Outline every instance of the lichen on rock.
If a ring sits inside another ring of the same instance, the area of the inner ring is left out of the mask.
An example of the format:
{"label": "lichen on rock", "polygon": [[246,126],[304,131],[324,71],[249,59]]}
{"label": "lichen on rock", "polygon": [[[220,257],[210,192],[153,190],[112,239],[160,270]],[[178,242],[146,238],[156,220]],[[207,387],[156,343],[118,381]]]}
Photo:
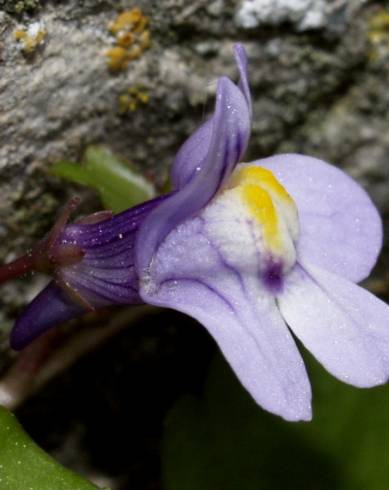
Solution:
{"label": "lichen on rock", "polygon": [[38,21],[31,23],[26,27],[19,28],[14,31],[13,35],[15,40],[19,42],[21,46],[22,51],[28,55],[34,53],[37,48],[42,45],[47,35],[47,32],[45,28],[44,24]]}
{"label": "lichen on rock", "polygon": [[117,15],[116,18],[108,23],[108,30],[114,37],[115,45],[105,51],[107,58],[107,66],[112,72],[117,72],[125,69],[131,61],[138,59],[150,46],[150,31],[148,28],[149,18],[143,14],[140,8],[136,7],[130,10],[126,10]]}
{"label": "lichen on rock", "polygon": [[238,25],[243,28],[250,29],[255,28],[261,25],[271,25],[276,26],[285,23],[290,23],[296,27],[298,31],[303,31],[315,29],[321,29],[327,26],[330,30],[336,17],[335,25],[339,22],[339,17],[343,17],[343,23],[346,22],[351,12],[363,4],[367,0],[357,0],[353,2],[346,0],[341,0],[337,2],[329,2],[325,0],[242,0],[236,12],[235,18]]}

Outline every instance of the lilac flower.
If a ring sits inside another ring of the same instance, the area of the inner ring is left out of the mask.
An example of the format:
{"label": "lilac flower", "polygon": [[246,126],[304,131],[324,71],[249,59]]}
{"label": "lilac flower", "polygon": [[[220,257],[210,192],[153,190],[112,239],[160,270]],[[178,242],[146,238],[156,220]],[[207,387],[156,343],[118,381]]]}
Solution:
{"label": "lilac flower", "polygon": [[177,154],[172,169],[174,192],[93,224],[83,223],[55,227],[57,233],[40,243],[40,255],[54,271],[56,278],[28,307],[16,323],[10,339],[14,348],[21,348],[50,327],[91,309],[111,304],[137,304],[142,302],[176,309],[196,318],[212,335],[243,385],[263,408],[288,420],[309,420],[311,416],[311,389],[304,365],[291,331],[329,372],[344,382],[360,387],[369,387],[385,383],[389,375],[389,306],[355,284],[369,275],[382,245],[382,227],[380,218],[370,199],[361,187],[340,170],[317,159],[300,155],[279,155],[253,162],[238,164],[248,144],[251,121],[251,104],[247,78],[247,62],[243,47],[236,44],[235,55],[240,75],[238,86],[226,77],[218,79],[215,112],[185,143]]}

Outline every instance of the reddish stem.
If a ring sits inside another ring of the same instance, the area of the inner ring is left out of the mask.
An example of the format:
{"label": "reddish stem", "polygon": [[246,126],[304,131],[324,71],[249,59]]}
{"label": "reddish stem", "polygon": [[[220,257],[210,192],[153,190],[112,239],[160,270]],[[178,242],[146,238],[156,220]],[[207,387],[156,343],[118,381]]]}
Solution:
{"label": "reddish stem", "polygon": [[46,239],[41,241],[31,250],[23,256],[11,262],[0,267],[0,284],[34,270],[39,271],[47,272],[59,266],[71,265],[80,261],[84,254],[82,250],[75,245],[62,245],[58,243],[61,234],[68,221],[71,214],[75,209],[81,200],[77,197],[73,197],[66,204],[53,226]]}
{"label": "reddish stem", "polygon": [[80,202],[80,198],[78,196],[74,196],[67,202],[63,209],[61,213],[54,224],[48,236],[47,242],[47,247],[49,250],[54,247],[63,229],[67,223],[69,219],[72,212],[76,209]]}
{"label": "reddish stem", "polygon": [[18,277],[34,269],[36,261],[36,256],[31,252],[11,262],[0,267],[0,284],[5,282],[13,278]]}

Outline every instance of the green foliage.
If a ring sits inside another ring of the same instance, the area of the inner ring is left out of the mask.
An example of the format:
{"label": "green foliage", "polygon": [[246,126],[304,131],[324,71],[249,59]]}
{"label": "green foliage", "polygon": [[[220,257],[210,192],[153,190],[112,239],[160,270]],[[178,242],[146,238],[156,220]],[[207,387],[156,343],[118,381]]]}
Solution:
{"label": "green foliage", "polygon": [[15,416],[0,406],[0,490],[97,490],[96,486],[61,466],[35,444],[23,430]]}
{"label": "green foliage", "polygon": [[89,146],[85,152],[81,164],[65,161],[57,162],[52,168],[52,173],[57,176],[73,182],[93,188],[98,191],[103,204],[106,209],[111,209],[115,214],[149,199],[154,196],[154,190],[152,186],[134,167],[127,163],[125,163],[104,146]]}
{"label": "green foliage", "polygon": [[166,421],[163,454],[164,490],[279,490],[283,489],[336,490],[387,490],[389,479],[389,386],[369,390],[360,390],[343,384],[332,378],[313,359],[307,359],[314,393],[314,420],[309,423],[289,423],[265,412],[257,406],[243,389],[225,362],[219,357],[210,370],[203,398],[185,397],[173,408]]}

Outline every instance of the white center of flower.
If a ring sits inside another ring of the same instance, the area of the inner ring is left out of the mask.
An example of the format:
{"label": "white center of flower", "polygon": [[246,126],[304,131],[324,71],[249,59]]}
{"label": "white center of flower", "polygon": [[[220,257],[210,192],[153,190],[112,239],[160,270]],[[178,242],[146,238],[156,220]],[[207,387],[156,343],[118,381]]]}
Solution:
{"label": "white center of flower", "polygon": [[241,164],[237,168],[225,186],[202,212],[201,216],[204,221],[205,233],[220,252],[227,263],[242,272],[267,274],[267,271],[278,270],[277,274],[284,274],[296,263],[295,243],[299,233],[299,225],[297,209],[292,198],[269,170],[253,165]]}

